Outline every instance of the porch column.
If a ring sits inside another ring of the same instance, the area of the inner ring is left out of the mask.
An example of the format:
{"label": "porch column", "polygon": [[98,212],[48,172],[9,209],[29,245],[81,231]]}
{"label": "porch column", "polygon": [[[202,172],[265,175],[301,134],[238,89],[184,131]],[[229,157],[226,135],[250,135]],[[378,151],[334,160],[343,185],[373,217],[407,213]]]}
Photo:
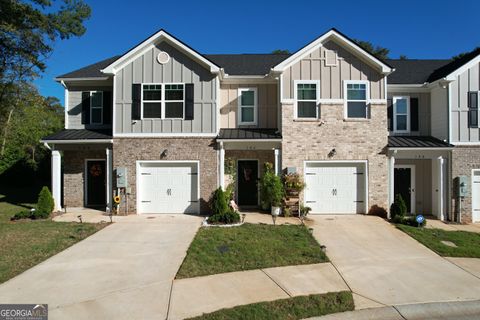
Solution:
{"label": "porch column", "polygon": [[61,204],[61,153],[57,150],[52,150],[51,163],[51,179],[52,187],[51,185],[52,194],[54,201],[54,211],[59,211],[62,209]]}
{"label": "porch column", "polygon": [[112,149],[110,148],[106,148],[106,177],[107,183],[106,206],[106,210],[107,212],[111,212],[113,203],[112,199],[113,181],[113,168]]}
{"label": "porch column", "polygon": [[444,205],[445,201],[444,197],[445,183],[444,178],[445,180],[444,173],[445,159],[441,156],[437,158],[438,168],[438,200],[437,198],[438,204],[438,210],[439,218],[442,222],[444,219]]}
{"label": "porch column", "polygon": [[389,171],[389,177],[388,182],[389,180],[388,189],[388,201],[389,199],[388,206],[387,210],[388,214],[388,218],[391,218],[390,213],[390,207],[392,203],[393,203],[395,199],[394,190],[394,177],[395,157],[395,153],[394,153],[390,155],[389,159],[389,163],[388,167]]}
{"label": "porch column", "polygon": [[275,173],[278,177],[280,174],[281,169],[280,166],[280,150],[278,149],[274,149],[275,163],[275,168],[274,166]]}
{"label": "porch column", "polygon": [[222,141],[220,141],[219,144],[219,186],[224,190],[224,171],[225,153],[224,147]]}

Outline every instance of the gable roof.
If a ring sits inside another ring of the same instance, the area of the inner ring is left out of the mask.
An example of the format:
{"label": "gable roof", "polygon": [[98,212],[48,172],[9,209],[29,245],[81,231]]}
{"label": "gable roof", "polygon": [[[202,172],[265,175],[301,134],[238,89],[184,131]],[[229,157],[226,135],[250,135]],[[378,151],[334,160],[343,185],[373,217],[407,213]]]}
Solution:
{"label": "gable roof", "polygon": [[410,60],[390,59],[386,61],[395,68],[395,72],[394,72],[388,76],[388,84],[423,84],[429,81],[429,79],[434,71],[448,64],[451,60]]}
{"label": "gable roof", "polygon": [[220,68],[214,63],[198,52],[164,30],[160,28],[160,30],[129,50],[119,58],[100,71],[106,74],[114,74],[126,64],[133,60],[136,57],[144,53],[145,51],[150,49],[157,42],[161,40],[166,40],[175,47],[209,69],[212,73],[216,73],[220,71]]}
{"label": "gable roof", "polygon": [[348,37],[334,28],[333,28],[328,31],[308,44],[274,67],[273,70],[277,72],[281,72],[321,46],[325,41],[333,40],[345,47],[348,50],[363,58],[368,63],[373,66],[378,68],[382,73],[387,74],[391,73],[394,69],[389,65],[361,47]]}
{"label": "gable roof", "polygon": [[269,73],[272,67],[273,67],[290,56],[290,54],[210,54],[205,56],[219,66],[223,68],[226,74],[231,75],[265,75]]}
{"label": "gable roof", "polygon": [[453,60],[448,64],[438,69],[432,73],[428,80],[430,82],[432,82],[442,78],[446,78],[457,71],[463,67],[469,67],[470,62],[477,63],[480,59],[480,47],[477,48],[459,58]]}
{"label": "gable roof", "polygon": [[104,78],[108,76],[100,71],[122,56],[117,55],[89,65],[81,68],[59,76],[54,79],[58,80],[73,79],[86,78]]}

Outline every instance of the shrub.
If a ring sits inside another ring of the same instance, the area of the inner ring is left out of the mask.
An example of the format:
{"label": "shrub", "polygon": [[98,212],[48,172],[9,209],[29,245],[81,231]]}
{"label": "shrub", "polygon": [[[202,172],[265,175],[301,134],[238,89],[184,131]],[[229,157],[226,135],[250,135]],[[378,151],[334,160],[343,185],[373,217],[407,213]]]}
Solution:
{"label": "shrub", "polygon": [[298,192],[302,191],[305,187],[305,184],[302,179],[298,173],[289,173],[291,174],[287,174],[283,175],[283,183],[285,187],[285,189],[290,190],[294,190],[292,191]]}
{"label": "shrub", "polygon": [[228,185],[224,192],[225,198],[227,202],[227,206],[229,202],[234,199],[234,195],[235,185],[236,184],[232,183]]}
{"label": "shrub", "polygon": [[32,219],[33,217],[32,212],[27,210],[23,210],[15,214],[10,220],[15,221],[13,220],[28,219]]}
{"label": "shrub", "polygon": [[[396,216],[392,221],[397,224],[401,224],[410,226],[414,227],[418,227],[419,225],[417,221],[416,220],[416,216]],[[424,227],[426,224],[426,218],[420,225],[420,227]]]}
{"label": "shrub", "polygon": [[405,202],[400,194],[395,195],[395,199],[390,208],[391,218],[393,219],[398,216],[400,217],[404,217],[407,211],[407,208]]}
{"label": "shrub", "polygon": [[308,214],[312,209],[310,207],[306,206],[305,206],[302,204],[300,204],[300,210],[299,208],[300,214],[302,217],[306,217]]}
{"label": "shrub", "polygon": [[229,209],[228,206],[228,202],[226,198],[225,192],[221,188],[217,188],[213,193],[209,201],[209,205],[212,212],[212,215],[221,214],[225,213]]}
{"label": "shrub", "polygon": [[222,213],[218,213],[213,215],[208,218],[208,223],[213,224],[232,224],[240,222],[240,215],[236,212],[231,209],[228,209],[228,210]]}
{"label": "shrub", "polygon": [[34,212],[35,218],[40,219],[48,218],[53,211],[54,207],[54,200],[48,188],[49,187],[44,186],[40,192],[38,198],[36,210]]}
{"label": "shrub", "polygon": [[274,172],[272,163],[266,162],[264,165],[264,173],[259,182],[260,191],[261,205],[262,209],[267,210],[272,206],[280,207],[284,194],[284,190],[282,182],[280,178]]}
{"label": "shrub", "polygon": [[386,208],[385,210],[383,207],[379,207],[378,205],[373,205],[368,212],[368,215],[372,215],[381,217],[382,218],[387,219],[388,215],[387,214]]}

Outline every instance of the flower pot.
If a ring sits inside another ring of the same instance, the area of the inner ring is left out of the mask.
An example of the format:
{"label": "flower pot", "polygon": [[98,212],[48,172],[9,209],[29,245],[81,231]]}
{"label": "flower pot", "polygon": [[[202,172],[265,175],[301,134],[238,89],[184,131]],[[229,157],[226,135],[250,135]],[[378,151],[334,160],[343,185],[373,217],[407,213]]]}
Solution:
{"label": "flower pot", "polygon": [[271,214],[274,216],[279,216],[281,211],[281,207],[277,207],[273,206],[271,208]]}

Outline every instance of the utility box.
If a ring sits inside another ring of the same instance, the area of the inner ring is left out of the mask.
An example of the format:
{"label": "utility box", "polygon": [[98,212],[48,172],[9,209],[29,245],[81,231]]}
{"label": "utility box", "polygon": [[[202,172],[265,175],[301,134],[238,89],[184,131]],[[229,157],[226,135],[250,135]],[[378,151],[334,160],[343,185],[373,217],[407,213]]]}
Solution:
{"label": "utility box", "polygon": [[455,182],[456,192],[459,197],[467,197],[469,194],[468,177],[466,176],[458,176],[455,180]]}
{"label": "utility box", "polygon": [[116,187],[119,188],[126,188],[128,187],[127,174],[127,168],[123,167],[119,167],[115,169],[116,181]]}
{"label": "utility box", "polygon": [[286,169],[286,173],[289,174],[293,174],[297,173],[297,168],[295,167],[287,167]]}

